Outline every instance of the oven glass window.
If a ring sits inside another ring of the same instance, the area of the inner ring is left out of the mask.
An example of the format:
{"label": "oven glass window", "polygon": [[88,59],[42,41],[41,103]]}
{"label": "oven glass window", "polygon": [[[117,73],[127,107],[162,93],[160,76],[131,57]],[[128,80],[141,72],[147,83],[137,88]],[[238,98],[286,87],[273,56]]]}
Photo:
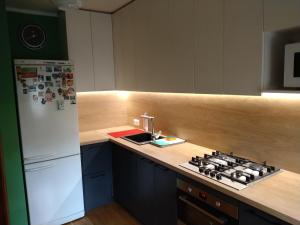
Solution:
{"label": "oven glass window", "polygon": [[296,52],[298,53],[295,53],[294,58],[294,77],[300,77],[300,52]]}

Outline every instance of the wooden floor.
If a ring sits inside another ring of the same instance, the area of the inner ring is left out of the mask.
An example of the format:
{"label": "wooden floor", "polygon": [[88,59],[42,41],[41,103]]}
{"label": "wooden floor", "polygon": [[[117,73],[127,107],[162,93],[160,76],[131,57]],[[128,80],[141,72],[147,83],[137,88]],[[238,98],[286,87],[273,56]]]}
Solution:
{"label": "wooden floor", "polygon": [[91,211],[87,213],[85,217],[76,221],[71,222],[65,225],[141,225],[139,222],[128,213],[119,205],[117,203],[113,203],[103,207],[92,210]]}

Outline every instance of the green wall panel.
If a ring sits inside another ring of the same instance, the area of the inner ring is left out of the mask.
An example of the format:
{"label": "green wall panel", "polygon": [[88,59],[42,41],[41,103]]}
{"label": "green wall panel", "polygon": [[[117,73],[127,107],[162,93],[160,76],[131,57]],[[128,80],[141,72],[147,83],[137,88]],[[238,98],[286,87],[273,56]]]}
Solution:
{"label": "green wall panel", "polygon": [[[44,59],[63,60],[68,59],[66,39],[66,35],[65,22],[63,13],[61,13],[59,17],[49,16],[33,15],[15,12],[8,12],[8,22],[12,55],[13,59]],[[34,24],[38,25],[42,27],[46,33],[46,43],[44,47],[38,50],[31,50],[25,47],[20,40],[20,33],[23,27],[29,24]]]}
{"label": "green wall panel", "polygon": [[14,87],[13,75],[10,50],[9,39],[6,14],[3,0],[0,0],[0,27],[1,31],[0,40],[0,79],[1,77],[0,86],[0,136],[3,145],[4,165],[7,185],[10,225],[28,225],[24,184],[24,179],[22,169],[21,155],[18,132],[18,127],[16,105]]}

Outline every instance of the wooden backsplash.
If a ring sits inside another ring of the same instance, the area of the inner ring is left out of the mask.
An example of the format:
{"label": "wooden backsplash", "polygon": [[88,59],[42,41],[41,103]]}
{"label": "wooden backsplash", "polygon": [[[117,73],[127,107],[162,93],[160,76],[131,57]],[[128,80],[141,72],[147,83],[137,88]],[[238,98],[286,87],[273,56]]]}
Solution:
{"label": "wooden backsplash", "polygon": [[156,129],[162,130],[166,134],[178,136],[196,144],[218,150],[228,152],[232,152],[261,162],[265,160],[270,164],[289,170],[300,173],[300,166],[299,162],[300,156],[300,100],[292,99],[279,99],[259,97],[181,94],[144,93],[132,92],[130,93],[127,100],[120,98],[115,92],[111,93],[92,95],[83,95],[78,97],[79,106],[80,130],[88,130],[127,124],[132,124],[132,118],[138,118],[142,113],[147,112],[156,117],[155,120]]}

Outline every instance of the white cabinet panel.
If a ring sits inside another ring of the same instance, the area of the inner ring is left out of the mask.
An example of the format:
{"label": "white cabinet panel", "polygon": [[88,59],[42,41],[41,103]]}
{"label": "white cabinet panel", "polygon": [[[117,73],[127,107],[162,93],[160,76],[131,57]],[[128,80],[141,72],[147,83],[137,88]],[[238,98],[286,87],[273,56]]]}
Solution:
{"label": "white cabinet panel", "polygon": [[224,77],[224,90],[225,94],[250,95],[260,95],[261,93],[262,58],[263,26],[263,4],[262,0],[225,0],[224,3]]}
{"label": "white cabinet panel", "polygon": [[137,89],[135,75],[135,61],[134,56],[135,52],[135,48],[134,23],[135,23],[134,19],[136,4],[132,3],[126,7],[116,13],[112,15],[113,21],[113,28],[114,50],[116,85],[116,90],[131,90],[133,91]]}
{"label": "white cabinet panel", "polygon": [[300,0],[264,0],[264,31],[274,31],[291,28],[300,27]]}
{"label": "white cabinet panel", "polygon": [[95,83],[95,90],[114,90],[115,88],[114,68],[113,51],[112,32],[112,28],[111,15],[107,14],[100,13],[96,13],[92,12],[91,15],[92,44],[93,50],[93,60]]}
{"label": "white cabinet panel", "polygon": [[68,45],[69,59],[74,63],[76,76],[76,84],[78,92],[94,90],[94,82],[93,59],[92,43],[91,30],[91,22],[90,13],[86,11],[74,10],[67,10],[66,13],[66,17],[67,35]]}
{"label": "white cabinet panel", "polygon": [[168,75],[165,80],[168,91],[175,92],[181,92],[185,93],[194,92],[195,61],[194,56],[195,42],[194,27],[195,29],[194,6],[194,0],[173,0],[169,1],[170,7],[170,15],[166,25],[166,32],[169,36],[166,40],[165,45],[170,44],[170,54],[166,57],[169,57],[169,66]]}
{"label": "white cabinet panel", "polygon": [[84,215],[83,194],[82,185],[81,164],[80,155],[77,155],[68,157],[44,162],[25,165],[25,171],[27,191],[31,225],[38,225],[47,224],[56,225],[63,224],[83,216]]}
{"label": "white cabinet panel", "polygon": [[223,91],[223,0],[195,0],[195,37],[196,41],[195,52],[195,68],[196,72],[195,77],[195,88],[197,93],[214,93],[221,94]]}

